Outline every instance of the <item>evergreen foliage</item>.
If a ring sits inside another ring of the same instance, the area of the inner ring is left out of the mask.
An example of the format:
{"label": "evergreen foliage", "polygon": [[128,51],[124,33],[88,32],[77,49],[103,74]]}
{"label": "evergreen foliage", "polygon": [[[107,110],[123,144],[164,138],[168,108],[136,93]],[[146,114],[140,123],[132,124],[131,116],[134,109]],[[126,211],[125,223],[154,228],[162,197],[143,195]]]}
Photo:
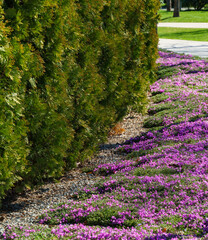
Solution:
{"label": "evergreen foliage", "polygon": [[182,3],[183,7],[189,7],[187,8],[192,7],[194,7],[196,11],[197,10],[201,10],[206,6],[204,5],[208,4],[208,0],[182,0]]}
{"label": "evergreen foliage", "polygon": [[154,73],[158,39],[156,31],[157,14],[160,4],[158,0],[99,0],[35,0],[14,0],[4,1],[0,0],[1,12],[0,27],[0,68],[1,74],[0,81],[1,85],[0,104],[1,109],[0,116],[1,127],[0,132],[1,147],[0,152],[1,161],[0,168],[0,198],[17,182],[22,179],[24,183],[30,186],[35,183],[39,183],[48,177],[59,177],[65,169],[73,167],[77,161],[81,161],[91,156],[100,142],[104,140],[110,128],[125,115],[129,105],[136,105],[139,111],[143,111],[146,101],[146,95],[150,83],[154,81]]}

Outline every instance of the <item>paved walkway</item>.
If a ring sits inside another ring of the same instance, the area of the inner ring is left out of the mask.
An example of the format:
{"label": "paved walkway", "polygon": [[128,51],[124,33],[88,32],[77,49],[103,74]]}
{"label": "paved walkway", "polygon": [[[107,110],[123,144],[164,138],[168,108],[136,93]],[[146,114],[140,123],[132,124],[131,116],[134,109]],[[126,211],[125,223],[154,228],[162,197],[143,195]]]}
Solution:
{"label": "paved walkway", "polygon": [[166,22],[168,23],[164,22],[165,23],[161,22],[163,23],[158,23],[158,27],[167,27],[182,28],[208,28],[208,23],[189,23],[191,22],[187,23],[178,23]]}
{"label": "paved walkway", "polygon": [[[159,48],[165,49],[171,51],[179,53],[190,54],[194,56],[204,57],[208,58],[208,42],[196,41],[183,40],[165,39],[160,39],[159,42]],[[169,27],[188,28],[208,28],[208,23],[160,23],[159,22],[158,27]]]}
{"label": "paved walkway", "polygon": [[205,57],[207,57],[208,59],[208,42],[196,41],[181,40],[167,39],[160,39],[159,42],[159,48],[160,48],[175,52],[180,53],[190,54],[194,56]]}

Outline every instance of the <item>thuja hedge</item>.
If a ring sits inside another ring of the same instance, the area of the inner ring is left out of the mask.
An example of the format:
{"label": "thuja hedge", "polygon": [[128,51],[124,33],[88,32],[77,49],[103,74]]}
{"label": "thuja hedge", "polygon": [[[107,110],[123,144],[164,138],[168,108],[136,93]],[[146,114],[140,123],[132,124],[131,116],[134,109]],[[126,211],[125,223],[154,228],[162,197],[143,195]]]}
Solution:
{"label": "thuja hedge", "polygon": [[155,62],[157,57],[157,44],[158,40],[156,31],[157,13],[159,6],[159,0],[36,0],[12,0],[4,1],[0,0],[0,85],[0,191],[0,199],[17,182],[21,181],[29,186],[51,177],[59,177],[65,169],[72,167],[78,161],[82,161],[92,155],[99,143],[104,140],[110,127],[122,118],[125,114],[129,105],[135,104],[141,111],[146,102],[146,93],[150,84],[154,79]]}

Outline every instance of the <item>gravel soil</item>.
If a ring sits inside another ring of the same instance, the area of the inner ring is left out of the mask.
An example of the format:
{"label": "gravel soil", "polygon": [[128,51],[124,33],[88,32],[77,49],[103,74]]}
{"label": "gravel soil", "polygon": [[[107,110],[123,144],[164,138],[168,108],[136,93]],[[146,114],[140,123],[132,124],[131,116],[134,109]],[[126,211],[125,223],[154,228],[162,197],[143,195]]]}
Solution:
{"label": "gravel soil", "polygon": [[101,177],[96,176],[91,173],[87,173],[83,172],[83,168],[90,167],[96,168],[95,167],[102,163],[107,163],[125,159],[125,155],[117,152],[116,148],[126,140],[132,137],[137,137],[140,133],[146,131],[142,128],[145,117],[138,113],[130,112],[119,125],[125,130],[120,134],[113,134],[109,136],[107,142],[100,146],[100,150],[92,159],[88,160],[82,164],[78,164],[78,168],[68,172],[56,182],[48,182],[34,190],[28,190],[21,194],[9,197],[3,201],[3,208],[0,213],[0,236],[6,226],[21,226],[25,227],[37,225],[38,223],[38,216],[45,210],[55,205],[68,200],[80,189],[87,185],[91,185]]}

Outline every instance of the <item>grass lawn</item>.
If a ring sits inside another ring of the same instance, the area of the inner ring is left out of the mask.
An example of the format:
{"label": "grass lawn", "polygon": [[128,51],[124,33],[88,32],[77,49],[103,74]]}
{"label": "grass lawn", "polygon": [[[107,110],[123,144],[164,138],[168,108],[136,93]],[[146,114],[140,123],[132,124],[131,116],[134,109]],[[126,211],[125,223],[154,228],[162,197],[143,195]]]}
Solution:
{"label": "grass lawn", "polygon": [[165,10],[161,10],[159,11],[160,17],[160,21],[163,22],[208,22],[208,11],[189,11],[181,11],[180,13],[180,17],[173,17],[173,12],[168,12]]}
{"label": "grass lawn", "polygon": [[159,27],[158,29],[158,33],[160,38],[171,39],[189,40],[198,41],[208,41],[208,29],[199,29],[181,28],[173,28],[163,27]]}

